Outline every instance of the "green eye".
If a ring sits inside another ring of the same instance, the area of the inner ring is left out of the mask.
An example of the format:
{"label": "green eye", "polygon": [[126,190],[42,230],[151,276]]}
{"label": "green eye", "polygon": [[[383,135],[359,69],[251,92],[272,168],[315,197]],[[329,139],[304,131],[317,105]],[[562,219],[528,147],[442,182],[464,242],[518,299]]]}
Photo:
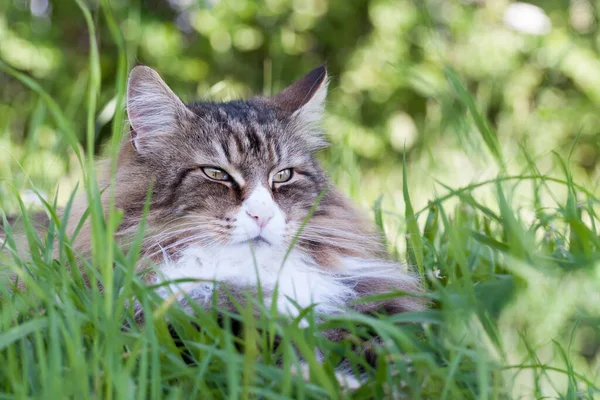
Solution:
{"label": "green eye", "polygon": [[212,167],[205,167],[201,169],[208,178],[219,181],[229,181],[230,177],[226,172],[221,169]]}
{"label": "green eye", "polygon": [[293,174],[293,172],[291,168],[290,168],[279,171],[273,177],[273,182],[276,183],[283,183],[288,181],[292,178]]}

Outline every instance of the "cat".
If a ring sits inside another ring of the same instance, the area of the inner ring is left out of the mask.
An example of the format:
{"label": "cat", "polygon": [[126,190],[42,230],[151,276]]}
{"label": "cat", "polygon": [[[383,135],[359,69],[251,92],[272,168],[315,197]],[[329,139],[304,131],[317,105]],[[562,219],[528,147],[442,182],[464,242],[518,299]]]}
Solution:
{"label": "cat", "polygon": [[[190,298],[202,306],[210,304],[215,290],[223,286],[236,293],[261,290],[267,307],[273,302],[280,313],[296,317],[302,308],[315,304],[317,313],[328,314],[340,312],[349,307],[365,313],[380,310],[392,313],[422,310],[424,306],[421,296],[409,296],[423,292],[419,280],[403,265],[390,261],[374,225],[342,195],[329,179],[315,158],[314,154],[328,146],[320,126],[329,83],[326,66],[316,68],[275,96],[223,102],[199,102],[185,105],[152,68],[140,65],[130,71],[127,89],[127,113],[131,132],[122,144],[118,156],[114,196],[115,206],[123,211],[123,219],[116,236],[124,244],[139,230],[147,194],[152,191],[139,271],[154,264],[154,271],[143,275],[147,283],[152,284],[187,278],[194,281],[162,286],[158,291],[164,298],[175,293],[184,305]],[[409,294],[381,302],[353,305],[356,299],[389,291],[402,291]],[[88,255],[92,244],[87,223],[75,245],[79,252]],[[70,231],[77,225],[86,206],[84,202],[74,207]],[[112,178],[105,175],[102,185],[108,186]],[[103,196],[104,207],[108,204],[108,189]],[[272,298],[276,286],[278,291],[277,299]]]}

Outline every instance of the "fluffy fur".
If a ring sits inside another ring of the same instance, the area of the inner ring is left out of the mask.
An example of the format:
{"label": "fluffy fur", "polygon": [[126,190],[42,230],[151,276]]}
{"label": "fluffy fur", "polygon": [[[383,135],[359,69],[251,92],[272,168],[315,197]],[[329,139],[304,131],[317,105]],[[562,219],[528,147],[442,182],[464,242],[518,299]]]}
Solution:
{"label": "fluffy fur", "polygon": [[[385,251],[372,225],[340,193],[329,180],[313,155],[327,145],[318,124],[323,111],[327,88],[326,67],[319,67],[274,97],[268,98],[259,97],[222,103],[196,103],[185,105],[151,68],[140,66],[133,68],[129,79],[127,105],[132,134],[119,151],[115,204],[124,211],[124,219],[118,231],[119,240],[125,245],[138,230],[148,189],[152,191],[147,233],[143,244],[141,268],[151,262],[157,265],[156,272],[145,276],[149,282],[187,278],[195,281],[175,284],[160,290],[165,297],[172,291],[186,294],[201,304],[207,304],[212,297],[212,292],[223,285],[234,292],[256,291],[260,281],[265,300],[270,303],[276,286],[279,292],[277,306],[280,312],[296,315],[298,310],[294,303],[304,308],[314,303],[320,313],[336,313],[360,297],[397,290],[413,293],[420,291],[419,281],[404,266],[387,260]],[[423,304],[417,297],[403,296],[380,304],[360,305],[359,310],[365,312],[383,308],[392,313],[422,309]],[[228,180],[214,180],[203,168],[217,168],[227,174]],[[274,177],[286,169],[292,169],[290,181],[277,182]],[[79,251],[89,252],[90,241],[85,235],[78,240]],[[321,199],[313,215],[303,227],[303,221],[321,194]]]}

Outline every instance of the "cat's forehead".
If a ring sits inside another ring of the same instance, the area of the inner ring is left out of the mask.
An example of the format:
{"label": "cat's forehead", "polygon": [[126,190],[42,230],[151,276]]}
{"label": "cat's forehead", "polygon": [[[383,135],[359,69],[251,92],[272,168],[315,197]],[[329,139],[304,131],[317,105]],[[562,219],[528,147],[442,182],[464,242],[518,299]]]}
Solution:
{"label": "cat's forehead", "polygon": [[226,103],[216,103],[191,105],[190,109],[199,117],[192,128],[196,131],[202,144],[202,155],[209,157],[223,166],[228,164],[248,176],[266,168],[270,168],[285,164],[299,163],[307,160],[310,156],[308,151],[302,149],[302,145],[289,135],[288,116],[282,112],[257,102],[243,101],[233,101]]}

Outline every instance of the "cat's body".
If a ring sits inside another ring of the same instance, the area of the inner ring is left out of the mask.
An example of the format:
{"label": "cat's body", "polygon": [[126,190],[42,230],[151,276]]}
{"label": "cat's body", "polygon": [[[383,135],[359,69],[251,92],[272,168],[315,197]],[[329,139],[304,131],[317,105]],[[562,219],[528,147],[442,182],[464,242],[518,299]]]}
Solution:
{"label": "cat's body", "polygon": [[[152,69],[139,65],[130,74],[128,90],[128,111],[132,139],[124,142],[119,155],[115,189],[115,205],[124,211],[124,219],[118,231],[119,240],[126,244],[138,230],[148,191],[153,188],[140,268],[147,266],[149,260],[157,266],[156,273],[146,274],[149,283],[178,279],[191,279],[196,281],[170,285],[173,292],[182,291],[201,304],[210,302],[214,288],[223,285],[235,292],[256,291],[259,282],[266,302],[272,301],[274,289],[278,288],[277,308],[283,313],[296,315],[299,311],[294,302],[303,308],[315,303],[318,313],[335,313],[350,305],[351,301],[364,296],[398,290],[412,293],[420,291],[419,282],[402,265],[386,260],[386,253],[373,226],[340,193],[329,180],[313,156],[326,145],[318,126],[326,93],[326,69],[322,67],[316,69],[275,97],[220,103],[183,104]],[[421,309],[424,303],[418,298],[402,296],[381,304],[359,306],[366,312],[383,308],[391,313]],[[85,229],[77,244],[78,250],[87,253],[90,249],[90,239]],[[159,291],[166,296],[171,293],[168,287]],[[77,211],[70,223],[77,224]],[[86,206],[79,204],[79,215]]]}

